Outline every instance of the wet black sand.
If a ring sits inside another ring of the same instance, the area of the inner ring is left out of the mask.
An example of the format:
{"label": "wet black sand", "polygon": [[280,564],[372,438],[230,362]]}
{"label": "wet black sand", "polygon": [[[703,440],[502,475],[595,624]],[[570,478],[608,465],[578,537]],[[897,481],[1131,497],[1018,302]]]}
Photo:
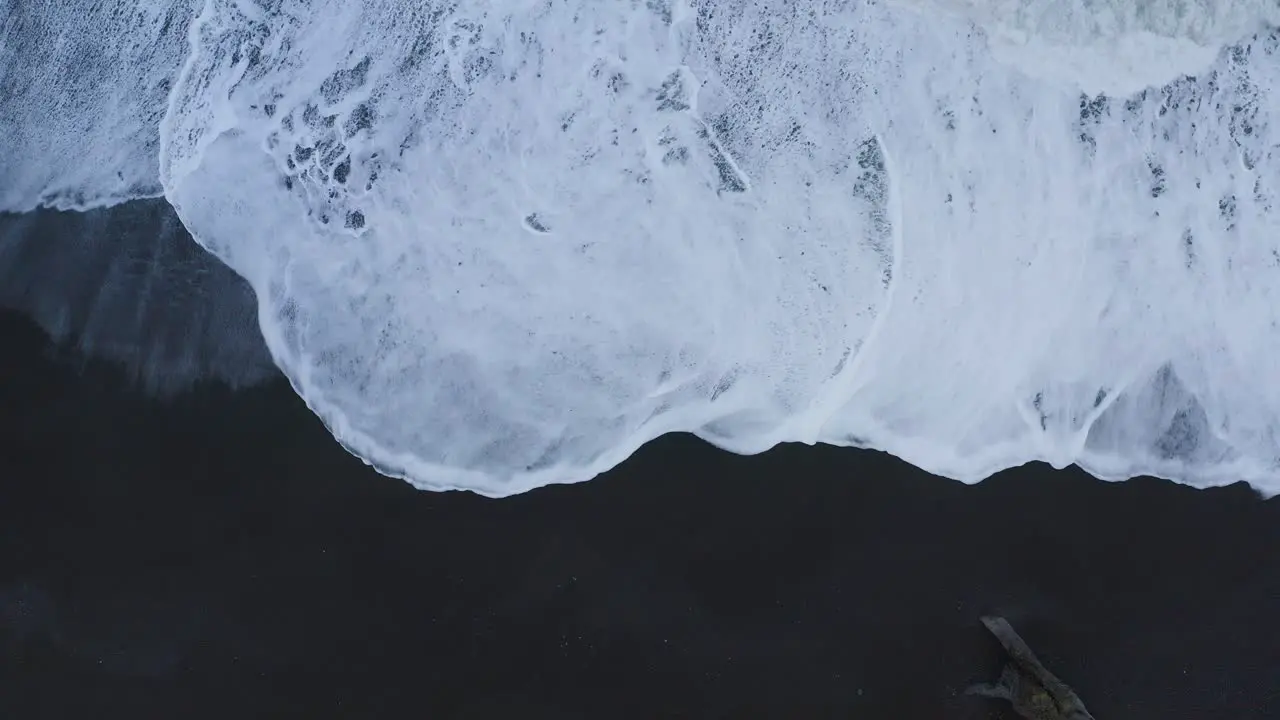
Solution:
{"label": "wet black sand", "polygon": [[684,435],[662,438],[607,475],[582,485],[550,488],[505,500],[420,492],[374,473],[340,449],[281,380],[239,392],[211,384],[162,400],[147,399],[112,366],[71,357],[17,314],[3,314],[0,331],[0,718],[225,718],[229,717],[618,718],[690,717],[1013,718],[1006,706],[958,694],[966,684],[995,676],[1000,654],[977,620],[984,611],[1006,614],[1049,668],[1075,687],[1098,718],[1280,718],[1280,504],[1262,502],[1243,486],[1201,492],[1146,478],[1114,485],[1036,465],[1008,472],[972,488],[935,478],[880,453],[790,445],[756,457],[734,457]]}

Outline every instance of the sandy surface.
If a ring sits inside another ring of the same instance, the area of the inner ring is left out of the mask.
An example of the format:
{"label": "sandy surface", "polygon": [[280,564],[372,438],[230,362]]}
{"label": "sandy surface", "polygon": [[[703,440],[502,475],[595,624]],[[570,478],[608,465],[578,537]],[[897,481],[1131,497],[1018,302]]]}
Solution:
{"label": "sandy surface", "polygon": [[495,501],[466,494],[426,494],[372,472],[339,448],[282,381],[235,393],[214,385],[156,402],[133,390],[108,366],[67,356],[21,317],[0,317],[0,717],[268,717],[591,718],[722,717],[1013,718],[1006,705],[960,694],[968,683],[996,678],[1002,655],[978,617],[993,612],[1008,617],[1047,667],[1072,686],[1098,719],[1261,718],[1280,714],[1280,504],[1260,501],[1243,486],[1200,492],[1153,479],[1111,484],[1037,465],[1010,471],[972,488],[932,477],[880,453],[788,445],[756,458],[728,455],[685,435],[661,439],[597,481]]}

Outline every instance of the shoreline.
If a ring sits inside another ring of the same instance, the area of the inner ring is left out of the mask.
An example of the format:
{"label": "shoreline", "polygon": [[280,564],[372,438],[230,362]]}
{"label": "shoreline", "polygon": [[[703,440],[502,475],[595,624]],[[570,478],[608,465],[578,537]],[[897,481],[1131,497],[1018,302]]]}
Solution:
{"label": "shoreline", "polygon": [[430,493],[375,473],[339,447],[282,380],[238,392],[213,384],[158,401],[131,390],[122,373],[96,360],[68,362],[32,323],[0,313],[0,411],[0,667],[0,712],[17,717],[131,713],[135,717],[257,715],[398,717],[415,709],[433,717],[1014,717],[1008,705],[963,695],[965,686],[997,675],[1002,656],[978,618],[992,612],[1007,616],[1048,668],[1075,690],[1098,718],[1266,717],[1280,714],[1280,653],[1271,639],[1280,629],[1275,598],[1280,597],[1280,506],[1242,485],[1204,491],[1148,478],[1113,483],[1032,463],[970,486],[934,477],[881,452],[788,444],[757,456],[733,456],[686,435],[665,435],[595,480],[494,500],[462,492]]}

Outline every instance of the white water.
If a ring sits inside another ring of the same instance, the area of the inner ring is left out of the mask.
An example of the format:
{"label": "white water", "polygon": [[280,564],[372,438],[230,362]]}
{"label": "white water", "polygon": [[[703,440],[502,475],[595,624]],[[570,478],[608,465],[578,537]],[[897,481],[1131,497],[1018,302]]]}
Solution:
{"label": "white water", "polygon": [[[1106,479],[1151,473],[1202,486],[1245,479],[1267,493],[1280,492],[1280,304],[1279,160],[1280,52],[1268,27],[1280,21],[1277,2],[925,0],[882,2],[672,2],[667,0],[396,2],[210,0],[189,13],[188,46],[175,56],[162,20],[144,13],[117,27],[108,53],[91,15],[61,3],[34,13],[70,45],[65,58],[99,57],[94,80],[60,88],[55,70],[4,29],[0,87],[22,87],[21,101],[0,109],[1,153],[14,161],[0,189],[1,210],[43,204],[104,204],[160,186],[194,236],[254,285],[267,344],[298,391],[354,454],[423,488],[465,488],[497,496],[596,476],[660,433],[685,429],[736,452],[758,452],[785,440],[880,447],[931,471],[969,482],[1032,459],[1081,466]],[[140,87],[136,70],[115,65],[122,46],[152,58]],[[164,101],[135,89],[171,81]]]}

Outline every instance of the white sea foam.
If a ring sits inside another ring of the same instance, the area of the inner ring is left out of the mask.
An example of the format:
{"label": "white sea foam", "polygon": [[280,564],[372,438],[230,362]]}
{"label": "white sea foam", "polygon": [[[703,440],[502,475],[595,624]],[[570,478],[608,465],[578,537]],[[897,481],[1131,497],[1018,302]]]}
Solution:
{"label": "white sea foam", "polygon": [[675,0],[395,2],[209,0],[190,24],[190,47],[160,126],[159,181],[193,235],[250,281],[259,296],[261,326],[278,364],[344,445],[379,468],[426,488],[465,488],[496,496],[595,476],[662,432],[688,430],[736,452],[757,452],[786,440],[880,447],[932,471],[970,482],[1031,459],[1080,464],[1108,479],[1150,472],[1201,486],[1245,478],[1270,493],[1280,490],[1279,306],[1280,238],[1277,213],[1280,53],[1273,33],[1250,34],[1277,21],[1276,3],[1109,2],[683,2]]}
{"label": "white sea foam", "polygon": [[1051,81],[1075,84],[1089,94],[1103,93],[1124,95],[1163,85],[1186,75],[1194,75],[1209,68],[1222,48],[1280,21],[1280,4],[1273,0],[1012,0],[888,0],[910,9],[931,15],[943,14],[975,23],[984,33],[993,56],[1026,74]]}
{"label": "white sea foam", "polygon": [[164,2],[102,2],[50,0],[0,0],[0,211],[24,211],[40,206],[83,209],[111,205],[133,198],[159,196],[163,191],[158,178],[159,127],[173,82],[189,49],[185,31],[192,17],[195,0]]}

